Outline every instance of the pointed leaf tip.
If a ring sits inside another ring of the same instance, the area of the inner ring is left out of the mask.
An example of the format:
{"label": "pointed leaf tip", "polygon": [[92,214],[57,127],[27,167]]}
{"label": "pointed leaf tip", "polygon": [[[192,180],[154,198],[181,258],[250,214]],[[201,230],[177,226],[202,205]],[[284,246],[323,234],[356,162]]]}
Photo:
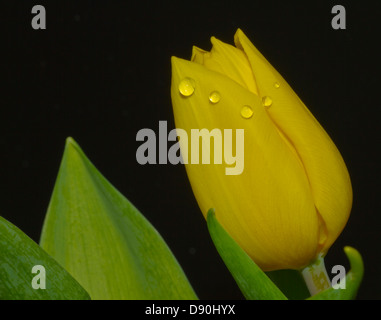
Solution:
{"label": "pointed leaf tip", "polygon": [[78,152],[84,155],[84,154],[81,148],[77,142],[71,137],[68,137],[66,140],[65,147],[65,151],[70,150],[71,152],[74,151]]}
{"label": "pointed leaf tip", "polygon": [[71,137],[67,137],[66,141],[66,145],[73,144],[77,145],[77,144],[73,138]]}
{"label": "pointed leaf tip", "polygon": [[95,299],[198,299],[177,261],[164,241],[156,230],[132,204],[103,177],[72,138],[67,138],[65,150],[45,221],[41,238],[41,246],[69,271]]}

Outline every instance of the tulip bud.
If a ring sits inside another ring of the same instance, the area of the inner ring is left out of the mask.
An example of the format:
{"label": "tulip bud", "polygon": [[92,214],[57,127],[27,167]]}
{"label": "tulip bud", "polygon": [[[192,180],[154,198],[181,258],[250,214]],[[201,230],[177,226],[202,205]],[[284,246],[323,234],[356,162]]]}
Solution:
{"label": "tulip bud", "polygon": [[[171,93],[176,127],[185,130],[190,137],[192,129],[244,129],[244,169],[240,175],[226,175],[223,164],[198,164],[186,163],[186,169],[195,197],[205,217],[210,207],[215,209],[217,219],[225,229],[256,263],[265,271],[281,269],[301,269],[308,265],[320,255],[325,255],[344,227],[348,219],[352,204],[352,191],[348,171],[338,150],[328,135],[287,83],[246,37],[239,28],[235,35],[235,47],[212,38],[213,47],[210,52],[194,47],[191,61],[172,57],[172,84]],[[189,154],[189,144],[183,144],[180,137],[181,154]],[[214,151],[211,147],[210,153],[214,157]]]}

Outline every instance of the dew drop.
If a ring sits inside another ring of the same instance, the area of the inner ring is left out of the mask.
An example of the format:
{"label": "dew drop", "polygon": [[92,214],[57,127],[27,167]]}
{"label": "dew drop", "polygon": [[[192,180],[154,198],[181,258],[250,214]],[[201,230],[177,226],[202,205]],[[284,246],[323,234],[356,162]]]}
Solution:
{"label": "dew drop", "polygon": [[189,78],[185,78],[180,82],[178,87],[180,92],[183,96],[188,97],[192,95],[194,93],[195,89],[195,82],[193,79]]}
{"label": "dew drop", "polygon": [[241,112],[241,116],[246,119],[250,119],[253,115],[253,111],[252,107],[251,107],[247,105],[246,105],[242,107]]}
{"label": "dew drop", "polygon": [[220,101],[221,97],[220,93],[218,91],[214,91],[210,93],[209,97],[209,101],[214,104],[218,103]]}
{"label": "dew drop", "polygon": [[274,87],[278,89],[280,86],[281,85],[277,82],[275,82],[274,85]]}
{"label": "dew drop", "polygon": [[264,96],[262,99],[262,103],[265,108],[270,108],[273,102],[271,98],[267,96]]}

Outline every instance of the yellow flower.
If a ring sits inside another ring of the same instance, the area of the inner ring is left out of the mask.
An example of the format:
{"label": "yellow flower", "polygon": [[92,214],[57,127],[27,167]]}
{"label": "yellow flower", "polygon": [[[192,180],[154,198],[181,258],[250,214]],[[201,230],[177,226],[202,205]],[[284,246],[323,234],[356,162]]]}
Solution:
{"label": "yellow flower", "polygon": [[[325,255],[343,229],[349,217],[352,204],[352,190],[349,175],[343,159],[329,136],[287,83],[254,46],[239,28],[234,37],[235,48],[212,37],[213,46],[210,52],[194,47],[191,61],[172,57],[172,84],[171,93],[176,127],[183,129],[190,135],[191,129],[244,129],[244,155],[245,167],[241,175],[225,175],[225,164],[186,164],[186,169],[193,191],[204,216],[210,208],[214,208],[219,222],[258,265],[265,271],[281,269],[302,269],[321,254]],[[180,139],[181,151],[186,154],[190,150],[186,150]],[[218,99],[213,101],[211,93],[217,93]],[[184,78],[188,86],[183,94]]]}

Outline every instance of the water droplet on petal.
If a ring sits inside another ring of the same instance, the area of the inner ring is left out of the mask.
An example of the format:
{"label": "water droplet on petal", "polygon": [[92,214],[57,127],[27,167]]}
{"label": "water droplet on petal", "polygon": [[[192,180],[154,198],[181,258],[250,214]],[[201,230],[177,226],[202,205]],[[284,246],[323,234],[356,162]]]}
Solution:
{"label": "water droplet on petal", "polygon": [[274,87],[278,89],[280,86],[281,85],[277,82],[275,82],[274,85]]}
{"label": "water droplet on petal", "polygon": [[194,93],[195,89],[195,82],[193,79],[189,78],[185,78],[180,82],[178,87],[180,92],[183,96],[188,97],[192,95]]}
{"label": "water droplet on petal", "polygon": [[221,97],[220,93],[218,91],[214,91],[210,93],[209,98],[210,102],[214,104],[218,103],[220,101]]}
{"label": "water droplet on petal", "polygon": [[252,117],[253,115],[253,111],[252,107],[251,107],[247,105],[246,105],[242,107],[241,112],[241,116],[246,119],[248,119]]}
{"label": "water droplet on petal", "polygon": [[267,96],[264,96],[262,99],[262,103],[265,108],[270,108],[273,102],[271,98]]}

